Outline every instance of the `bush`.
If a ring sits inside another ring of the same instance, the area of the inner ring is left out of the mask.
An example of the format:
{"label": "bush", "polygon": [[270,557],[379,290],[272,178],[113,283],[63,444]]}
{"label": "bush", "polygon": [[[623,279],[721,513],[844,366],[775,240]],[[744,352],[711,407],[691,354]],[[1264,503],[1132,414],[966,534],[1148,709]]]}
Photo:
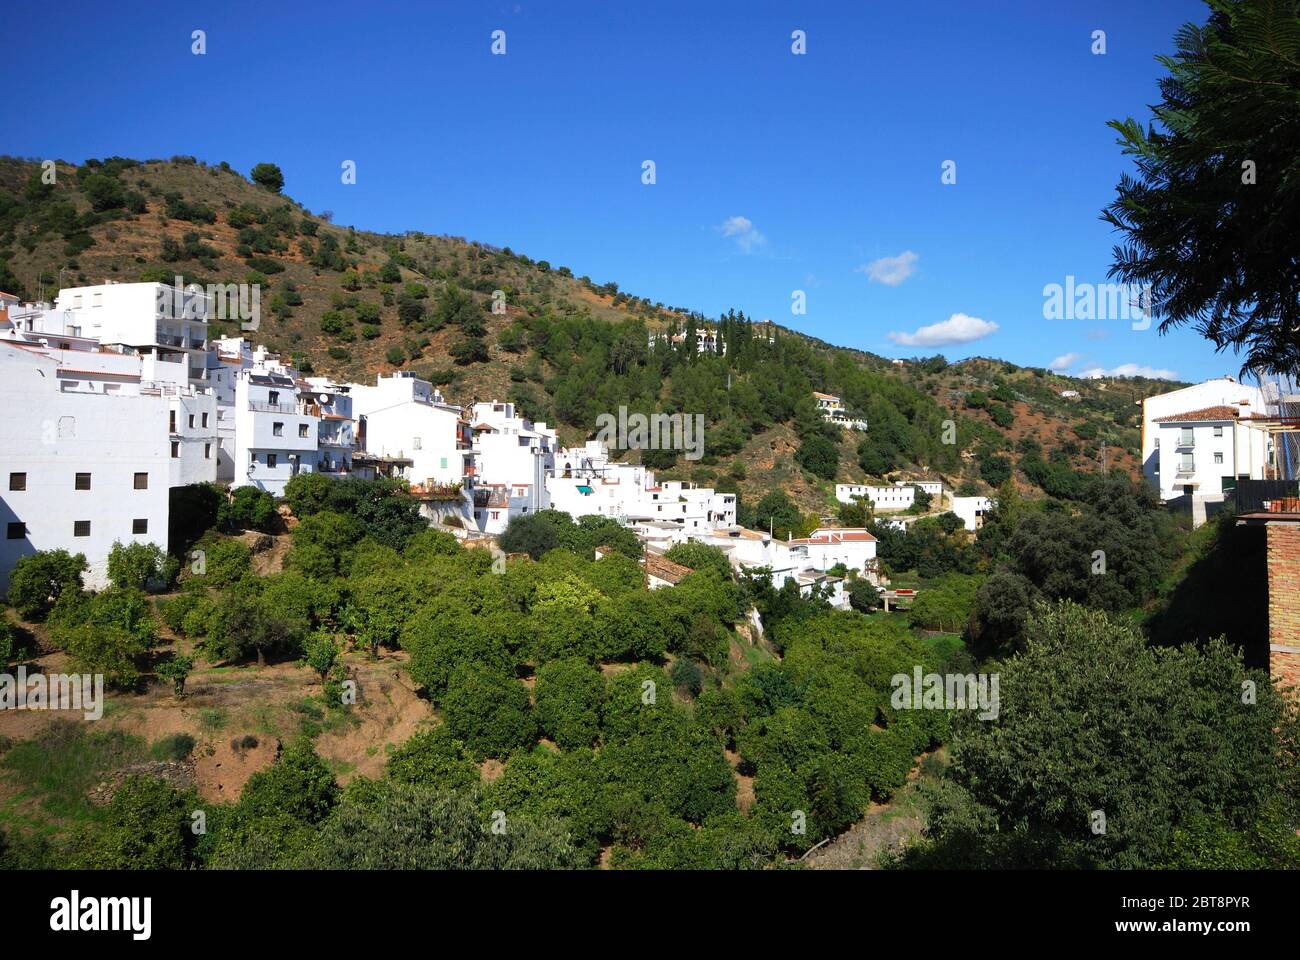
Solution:
{"label": "bush", "polygon": [[110,552],[108,562],[108,576],[113,585],[120,588],[163,590],[169,587],[174,580],[179,566],[179,561],[167,555],[157,544],[137,542],[124,544],[115,541]]}
{"label": "bush", "polygon": [[548,662],[538,669],[535,693],[538,720],[543,731],[563,750],[591,747],[599,734],[599,714],[604,696],[604,681],[598,669],[581,658],[571,657]]}
{"label": "bush", "polygon": [[41,622],[46,619],[63,593],[68,590],[79,592],[83,589],[82,575],[88,569],[84,554],[70,554],[63,549],[35,552],[18,559],[11,573],[7,601],[25,620]]}
{"label": "bush", "polygon": [[535,722],[530,709],[527,689],[514,678],[478,663],[467,663],[455,668],[442,703],[449,731],[477,756],[506,756],[514,749],[531,744],[536,736]]}
{"label": "bush", "polygon": [[254,166],[250,172],[250,176],[253,182],[278,194],[282,190],[285,181],[281,169],[275,164],[263,162]]}
{"label": "bush", "polygon": [[266,531],[272,528],[277,516],[274,499],[268,492],[251,486],[243,486],[234,489],[229,499],[221,505],[218,520],[220,526],[229,531],[250,529]]}

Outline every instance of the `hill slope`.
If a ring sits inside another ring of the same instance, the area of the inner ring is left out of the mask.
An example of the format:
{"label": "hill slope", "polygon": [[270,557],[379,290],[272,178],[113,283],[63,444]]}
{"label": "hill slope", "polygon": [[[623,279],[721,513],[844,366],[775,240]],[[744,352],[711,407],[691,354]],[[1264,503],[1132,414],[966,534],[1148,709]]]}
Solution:
{"label": "hill slope", "polygon": [[[1138,399],[1172,385],[1142,380],[1080,381],[985,358],[948,365],[939,357],[897,365],[869,353],[836,347],[776,326],[757,327],[739,313],[713,321],[729,344],[726,359],[646,341],[648,330],[693,331],[705,318],[594,283],[564,267],[459,238],[418,233],[383,235],[342,227],[226,167],[178,157],[168,161],[91,160],[80,167],[58,162],[54,184],[43,183],[38,162],[0,157],[0,288],[27,298],[50,297],[60,286],[183,276],[187,282],[262,284],[262,322],[253,337],[317,374],[357,380],[404,367],[438,383],[457,402],[508,397],[531,416],[557,424],[566,443],[594,435],[597,415],[619,409],[703,413],[710,424],[705,458],[693,463],[658,450],[645,457],[663,472],[738,489],[750,499],[783,487],[804,510],[829,510],[833,482],[938,473],[982,490],[1002,473],[997,459],[1030,457],[1086,471],[1109,469],[1136,470]],[[872,424],[866,438],[822,425],[811,405],[812,389],[836,393]],[[944,425],[953,421],[957,443],[944,443]],[[234,324],[214,323],[214,334],[238,332]],[[1016,474],[1018,484],[1033,489],[1025,474]]]}

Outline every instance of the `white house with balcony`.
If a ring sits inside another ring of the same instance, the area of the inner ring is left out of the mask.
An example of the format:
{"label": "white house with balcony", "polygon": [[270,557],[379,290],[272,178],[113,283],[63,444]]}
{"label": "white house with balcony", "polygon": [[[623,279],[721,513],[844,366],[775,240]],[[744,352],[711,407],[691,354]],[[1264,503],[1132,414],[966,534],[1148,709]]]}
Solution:
{"label": "white house with balcony", "polygon": [[1169,500],[1184,496],[1215,502],[1221,501],[1226,490],[1231,489],[1238,479],[1262,479],[1270,457],[1268,433],[1250,429],[1242,423],[1242,405],[1218,405],[1210,407],[1158,417],[1154,421],[1156,463],[1154,476],[1161,499]]}
{"label": "white house with balcony", "polygon": [[0,589],[7,588],[10,571],[20,557],[37,551],[59,549],[85,555],[89,568],[84,580],[92,590],[107,586],[107,560],[114,543],[153,543],[166,550],[168,543],[169,489],[173,466],[168,428],[169,402],[161,393],[140,389],[139,357],[86,350],[76,367],[65,359],[66,351],[4,338],[0,339],[0,403],[7,414],[0,421],[0,518],[6,533],[0,544]]}
{"label": "white house with balcony", "polygon": [[[1185,487],[1192,486],[1194,495],[1199,487],[1210,492],[1216,482],[1202,483],[1199,477],[1191,484],[1177,482],[1177,465],[1183,458],[1174,457],[1174,475],[1162,460],[1167,435],[1160,422],[1174,422],[1167,418],[1209,410],[1224,413],[1222,407],[1234,412],[1233,421],[1266,413],[1265,398],[1262,389],[1237,382],[1232,376],[1224,376],[1147,398],[1142,401],[1142,472],[1148,483],[1158,491],[1162,501],[1185,495]],[[1233,476],[1244,474],[1249,479],[1259,479],[1265,476],[1251,465],[1250,450],[1244,448]],[[1218,469],[1216,476],[1220,477],[1217,485],[1221,494],[1224,469]],[[1211,459],[1207,467],[1226,468],[1228,463],[1218,464]],[[1256,458],[1259,471],[1263,470],[1263,455]],[[1217,425],[1224,428],[1229,421],[1221,421]],[[1261,448],[1256,445],[1255,452],[1259,453]]]}
{"label": "white house with balcony", "polygon": [[488,401],[473,404],[469,416],[474,460],[474,520],[479,531],[490,533],[502,531],[513,516],[546,510],[550,505],[546,482],[548,475],[554,471],[558,440],[556,432],[543,422],[536,423],[516,414],[513,402]]}
{"label": "white house with balcony", "polygon": [[105,375],[128,358],[139,389],[165,398],[168,408],[171,486],[217,480],[219,453],[217,402],[210,375],[211,359],[207,341],[208,299],[198,288],[182,289],[159,283],[127,283],[63,289],[52,304],[29,304],[7,310],[8,325],[0,330],[0,336],[44,346],[60,357],[65,371],[80,366],[87,377]]}
{"label": "white house with balcony", "polygon": [[252,486],[277,496],[283,496],[287,481],[300,473],[317,471],[318,462],[318,439],[321,419],[308,400],[299,400],[296,379],[282,374],[246,369],[240,373],[236,386],[235,415],[235,470],[234,487]]}
{"label": "white house with balcony", "polygon": [[840,397],[824,393],[814,391],[813,397],[822,418],[838,426],[848,429],[863,431],[868,430],[868,425],[865,419],[850,416]]}

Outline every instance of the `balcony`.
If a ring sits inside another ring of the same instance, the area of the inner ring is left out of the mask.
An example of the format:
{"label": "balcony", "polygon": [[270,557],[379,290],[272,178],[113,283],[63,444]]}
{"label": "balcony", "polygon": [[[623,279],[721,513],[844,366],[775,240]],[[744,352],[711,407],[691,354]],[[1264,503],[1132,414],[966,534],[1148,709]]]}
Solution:
{"label": "balcony", "polygon": [[1177,449],[1193,449],[1195,446],[1195,438],[1191,432],[1180,434],[1176,442]]}
{"label": "balcony", "polygon": [[273,413],[284,414],[298,414],[299,410],[296,404],[274,404],[266,402],[249,400],[248,403],[248,410],[255,412]]}

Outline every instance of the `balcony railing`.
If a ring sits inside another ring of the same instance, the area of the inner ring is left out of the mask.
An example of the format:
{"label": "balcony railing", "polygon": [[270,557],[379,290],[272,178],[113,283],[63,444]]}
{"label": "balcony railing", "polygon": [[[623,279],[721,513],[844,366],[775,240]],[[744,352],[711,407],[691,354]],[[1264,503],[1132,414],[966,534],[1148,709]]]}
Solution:
{"label": "balcony railing", "polygon": [[1176,446],[1179,448],[1193,448],[1195,444],[1194,434],[1189,433],[1179,435]]}
{"label": "balcony railing", "polygon": [[256,412],[291,414],[297,414],[299,411],[297,405],[293,404],[274,404],[266,402],[249,400],[248,403],[248,410]]}

